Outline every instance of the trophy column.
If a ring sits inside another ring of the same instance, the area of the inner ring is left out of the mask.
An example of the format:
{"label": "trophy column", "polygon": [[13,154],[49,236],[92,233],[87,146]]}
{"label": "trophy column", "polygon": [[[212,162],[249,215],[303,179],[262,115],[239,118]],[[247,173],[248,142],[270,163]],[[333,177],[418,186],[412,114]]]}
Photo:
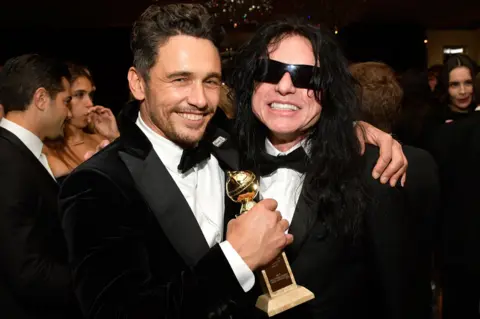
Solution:
{"label": "trophy column", "polygon": [[[264,294],[257,298],[256,307],[267,313],[269,317],[273,316],[310,300],[314,298],[314,294],[304,287],[297,285],[287,258],[283,251],[266,266],[260,270],[261,283],[263,288]],[[259,184],[255,174],[249,171],[236,171],[234,172],[228,172],[228,179],[226,185],[227,196],[234,201],[242,204],[240,215],[247,212],[255,205],[254,199],[258,193]]]}

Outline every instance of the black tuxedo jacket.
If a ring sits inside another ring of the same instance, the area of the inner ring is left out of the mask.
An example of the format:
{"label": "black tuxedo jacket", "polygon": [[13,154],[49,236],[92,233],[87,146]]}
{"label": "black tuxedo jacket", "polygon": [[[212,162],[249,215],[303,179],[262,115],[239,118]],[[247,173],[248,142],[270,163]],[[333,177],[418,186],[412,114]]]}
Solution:
{"label": "black tuxedo jacket", "polygon": [[0,127],[0,318],[43,318],[74,318],[81,313],[76,305],[71,285],[71,276],[68,264],[66,244],[59,218],[57,205],[58,185],[39,161],[23,143],[12,133]]}
{"label": "black tuxedo jacket", "polygon": [[[425,248],[427,236],[418,229],[431,233],[431,226],[422,211],[418,217],[419,209],[412,209],[412,192],[400,187],[392,188],[373,179],[371,173],[379,155],[376,148],[367,145],[365,156],[365,167],[364,176],[368,200],[368,208],[362,220],[360,235],[354,240],[345,235],[335,235],[329,231],[321,218],[323,207],[316,205],[308,205],[302,194],[299,198],[289,232],[293,234],[294,241],[285,251],[298,285],[304,286],[315,294],[315,299],[275,316],[279,319],[344,319],[348,318],[421,319],[430,318],[430,279],[428,269],[430,265],[430,254]],[[255,300],[262,292],[258,284],[261,279],[257,277],[255,289],[249,293],[250,300],[245,300],[242,306],[247,311],[242,315],[246,318],[266,318],[266,315],[254,309]],[[436,167],[428,155],[422,167],[428,170]],[[436,190],[426,187],[429,202],[434,196],[428,194]],[[419,220],[428,225],[424,227],[417,224]]]}
{"label": "black tuxedo jacket", "polygon": [[[480,216],[478,212],[480,208],[480,198],[478,194],[478,182],[480,175],[480,148],[479,144],[480,132],[480,112],[475,112],[467,118],[442,125],[438,131],[436,136],[429,145],[429,149],[439,164],[441,176],[442,190],[442,211],[440,228],[442,243],[440,253],[443,266],[465,277],[475,277],[480,283],[480,255],[477,250],[480,243]],[[469,275],[465,276],[468,271]]]}
{"label": "black tuxedo jacket", "polygon": [[[120,120],[121,137],[79,167],[64,181],[60,194],[61,211],[63,215],[63,224],[74,274],[74,288],[84,314],[88,318],[229,318],[234,306],[233,300],[244,293],[220,247],[216,245],[210,249],[186,200],[145,136],[135,124],[139,109],[138,105],[130,104],[122,113]],[[227,141],[218,147],[212,145],[214,155],[223,166],[238,167],[237,153]],[[215,140],[216,132],[207,136]]]}

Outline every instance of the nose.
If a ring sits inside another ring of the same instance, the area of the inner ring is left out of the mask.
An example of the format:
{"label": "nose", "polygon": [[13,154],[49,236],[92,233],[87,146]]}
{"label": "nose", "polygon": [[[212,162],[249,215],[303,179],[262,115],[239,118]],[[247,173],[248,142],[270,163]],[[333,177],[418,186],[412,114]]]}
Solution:
{"label": "nose", "polygon": [[296,89],[293,83],[290,73],[286,72],[277,84],[276,87],[276,91],[282,95],[292,94],[295,93]]}
{"label": "nose", "polygon": [[460,84],[460,94],[465,94],[466,90],[465,92],[465,85],[464,84]]}
{"label": "nose", "polygon": [[93,107],[93,100],[91,96],[90,95],[86,95],[86,98],[87,108],[89,108]]}
{"label": "nose", "polygon": [[187,101],[189,104],[198,108],[201,109],[205,108],[207,105],[207,100],[205,92],[205,90],[202,83],[196,83],[192,85]]}
{"label": "nose", "polygon": [[67,113],[65,121],[66,120],[70,120],[72,117],[72,113],[70,109],[71,108],[67,108]]}

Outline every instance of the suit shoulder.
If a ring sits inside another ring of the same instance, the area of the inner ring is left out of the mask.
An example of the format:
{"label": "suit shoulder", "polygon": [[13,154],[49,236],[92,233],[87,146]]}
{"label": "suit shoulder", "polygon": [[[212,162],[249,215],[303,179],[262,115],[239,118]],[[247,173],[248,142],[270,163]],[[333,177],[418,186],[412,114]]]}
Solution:
{"label": "suit shoulder", "polygon": [[380,154],[379,148],[375,146],[366,143],[365,147],[365,151],[362,157],[364,165],[364,170],[366,173],[370,173],[370,177],[372,172],[375,165],[379,158]]}
{"label": "suit shoulder", "polygon": [[426,190],[424,191],[438,192],[440,182],[439,181],[439,172],[437,164],[432,155],[425,150],[409,146],[404,146],[403,149],[408,162],[406,189],[408,190],[412,189],[415,191]]}
{"label": "suit shoulder", "polygon": [[364,184],[367,188],[371,196],[377,197],[382,194],[386,194],[398,192],[398,187],[391,187],[389,183],[385,184],[380,183],[379,179],[374,179],[372,175],[375,166],[380,156],[380,151],[378,147],[371,145],[366,144],[365,151],[362,157],[363,159],[363,176],[362,174]]}
{"label": "suit shoulder", "polygon": [[425,150],[411,146],[405,145],[403,147],[403,151],[406,157],[409,162],[413,161],[424,164],[429,165],[436,166],[435,160],[431,154]]}
{"label": "suit shoulder", "polygon": [[98,152],[89,159],[80,165],[66,178],[62,184],[62,189],[68,189],[73,186],[86,185],[96,186],[105,184],[124,185],[129,182],[127,168],[119,156],[119,152],[122,148],[122,143],[120,139],[118,139],[106,147]]}
{"label": "suit shoulder", "polygon": [[102,172],[107,175],[109,175],[118,170],[119,165],[122,165],[121,159],[119,158],[118,153],[122,147],[121,139],[117,139],[106,147],[95,154],[89,159],[78,166],[71,174],[88,171],[93,171]]}
{"label": "suit shoulder", "polygon": [[7,141],[0,138],[0,173],[2,177],[2,181],[8,176],[15,176],[16,179],[20,179],[23,177],[27,178],[31,178],[30,174],[31,168],[31,162],[29,158],[25,156],[26,154]]}
{"label": "suit shoulder", "polygon": [[[427,170],[436,171],[437,169],[437,165],[432,155],[428,152],[422,149],[406,145],[405,144],[402,148],[404,154],[408,161],[408,165],[407,174],[409,173],[409,170],[419,170],[423,169]],[[366,145],[365,152],[363,156],[365,165],[367,170],[373,171],[373,169],[380,156],[379,148],[375,146],[371,145]]]}
{"label": "suit shoulder", "polygon": [[16,149],[13,145],[13,144],[8,141],[4,138],[0,137],[0,161],[9,160],[13,158],[21,158],[22,156],[21,151]]}

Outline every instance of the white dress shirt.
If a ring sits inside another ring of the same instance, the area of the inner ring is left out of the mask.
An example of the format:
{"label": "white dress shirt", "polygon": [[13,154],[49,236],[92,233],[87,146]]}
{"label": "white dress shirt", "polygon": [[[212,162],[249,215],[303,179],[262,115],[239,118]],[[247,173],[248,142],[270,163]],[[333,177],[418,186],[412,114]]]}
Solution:
{"label": "white dress shirt", "polygon": [[[295,210],[301,191],[304,179],[304,174],[289,168],[280,168],[271,174],[260,178],[260,187],[259,191],[262,199],[271,198],[277,201],[278,205],[277,210],[281,213],[283,218],[287,220],[291,223],[294,215]],[[285,152],[281,152],[273,146],[271,142],[267,138],[265,142],[265,148],[267,153],[273,156],[286,155],[294,151],[300,147],[305,147],[307,154],[309,149],[304,140],[300,142],[287,151]]]}
{"label": "white dress shirt", "polygon": [[220,167],[216,158],[212,156],[207,160],[195,166],[185,173],[181,173],[177,168],[184,150],[174,143],[158,134],[145,124],[139,113],[136,123],[152,144],[154,150],[168,171],[188,203],[197,221],[208,244],[211,248],[218,242],[237,279],[245,292],[247,292],[253,287],[255,280],[253,273],[243,260],[233,248],[228,241],[223,241],[224,205],[225,183],[224,172]]}
{"label": "white dress shirt", "polygon": [[46,156],[42,152],[43,147],[43,143],[40,138],[30,131],[19,125],[4,118],[0,120],[0,126],[9,131],[22,141],[22,142],[33,154],[41,163],[53,178],[55,178],[49,166]]}

